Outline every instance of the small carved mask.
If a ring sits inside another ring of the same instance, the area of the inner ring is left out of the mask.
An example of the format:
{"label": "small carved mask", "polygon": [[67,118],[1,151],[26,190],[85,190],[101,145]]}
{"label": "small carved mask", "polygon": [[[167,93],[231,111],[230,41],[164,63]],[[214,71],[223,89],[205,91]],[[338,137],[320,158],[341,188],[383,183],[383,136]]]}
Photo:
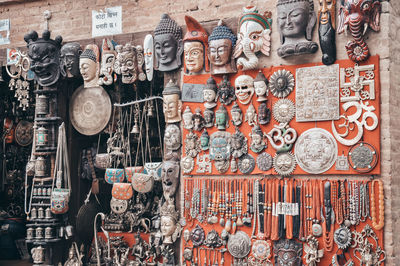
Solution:
{"label": "small carved mask", "polygon": [[228,114],[226,108],[222,105],[221,104],[219,108],[216,112],[216,116],[215,114],[216,120],[215,118],[215,123],[219,131],[220,130],[224,130],[229,127],[229,119]]}
{"label": "small carved mask", "polygon": [[154,32],[155,59],[159,71],[171,71],[176,69],[181,66],[181,58],[183,51],[182,30],[180,26],[166,14],[163,14],[159,23]]}
{"label": "small carved mask", "polygon": [[119,45],[117,45],[116,50],[118,53],[116,58],[115,67],[115,71],[117,74],[121,74],[122,78],[121,79],[122,83],[126,84],[130,84],[134,83],[137,79],[138,73],[137,67],[136,48],[134,47],[129,43],[128,42],[125,46]]}
{"label": "small carved mask", "polygon": [[218,89],[215,81],[211,76],[207,81],[207,83],[203,90],[203,97],[205,104],[204,104],[206,108],[211,109],[212,109],[217,105],[216,103],[217,89]]}
{"label": "small carved mask", "polygon": [[79,58],[82,52],[82,49],[79,43],[75,42],[71,42],[73,43],[68,43],[63,45],[61,49],[61,55],[62,65],[65,70],[67,79],[68,78],[74,78],[78,77],[80,73],[79,70]]}
{"label": "small carved mask", "polygon": [[165,130],[164,139],[165,146],[167,150],[174,151],[179,149],[181,145],[181,134],[180,130],[178,126],[173,124],[168,124]]}
{"label": "small carved mask", "polygon": [[163,109],[165,117],[165,122],[168,123],[172,123],[179,122],[182,120],[181,116],[181,112],[182,104],[180,100],[180,90],[178,86],[177,86],[170,80],[166,86],[163,91]]}
{"label": "small carved mask", "polygon": [[235,94],[240,103],[244,104],[248,104],[251,100],[254,93],[254,80],[251,76],[247,75],[241,75],[236,78],[235,83]]}
{"label": "small carved mask", "polygon": [[38,38],[38,35],[36,31],[32,31],[24,36],[24,40],[26,41],[28,48],[28,55],[31,61],[30,69],[35,73],[35,79],[41,86],[48,87],[55,84],[58,80],[62,69],[60,63],[60,51],[62,40],[62,36],[57,36],[54,40],[50,39],[50,32],[47,30],[43,32],[42,38]]}
{"label": "small carved mask", "polygon": [[192,129],[194,125],[193,120],[193,113],[191,111],[189,106],[186,106],[185,110],[182,116],[183,122],[183,127],[186,129]]}
{"label": "small carved mask", "polygon": [[197,154],[201,151],[200,146],[199,140],[197,135],[191,131],[187,136],[186,134],[185,143],[185,152],[187,156],[193,157],[193,158],[197,156]]}
{"label": "small carved mask", "polygon": [[154,40],[152,35],[151,34],[147,34],[144,41],[144,51],[145,67],[146,75],[148,80],[150,81],[153,79],[154,63]]}
{"label": "small carved mask", "polygon": [[258,110],[258,120],[259,124],[264,125],[269,123],[271,118],[271,112],[269,108],[268,110],[266,103],[264,102],[260,104]]}
{"label": "small carved mask", "polygon": [[230,159],[231,151],[231,137],[230,133],[226,132],[216,132],[211,135],[210,140],[210,158],[211,160],[220,161],[225,161]]}
{"label": "small carved mask", "polygon": [[204,128],[205,122],[205,121],[202,115],[201,114],[201,110],[200,108],[196,108],[195,114],[193,116],[194,125],[193,129],[196,131],[200,131]]}
{"label": "small carved mask", "polygon": [[204,130],[200,138],[200,143],[202,151],[203,150],[208,150],[209,148],[209,136],[207,130]]}
{"label": "small carved mask", "polygon": [[179,182],[179,170],[180,166],[178,161],[164,161],[162,167],[162,181],[163,193],[165,197],[166,198],[170,198],[174,196]]}
{"label": "small carved mask", "polygon": [[247,154],[247,150],[248,146],[247,143],[247,139],[243,133],[237,128],[234,134],[232,136],[232,141],[231,145],[232,147],[232,156],[235,158],[240,158],[242,155]]}
{"label": "small carved mask", "polygon": [[167,216],[162,216],[161,219],[161,232],[164,237],[171,236],[172,236],[176,229],[176,223],[171,217]]}
{"label": "small carved mask", "polygon": [[204,120],[205,124],[204,126],[208,128],[215,126],[214,125],[214,114],[213,110],[207,109],[205,109],[204,112]]}
{"label": "small carved mask", "polygon": [[98,86],[99,70],[99,49],[97,45],[93,44],[88,44],[85,48],[80,57],[79,65],[80,67],[80,71],[84,81],[84,86],[85,88]]}
{"label": "small carved mask", "polygon": [[102,50],[102,58],[100,72],[99,85],[110,85],[113,83],[114,77],[113,79],[114,66],[116,58],[116,53],[114,49],[114,47],[112,43],[109,39],[103,39]]}
{"label": "small carved mask", "polygon": [[232,124],[235,126],[240,126],[242,124],[243,118],[243,114],[240,108],[236,102],[235,102],[231,110]]}
{"label": "small carved mask", "polygon": [[232,87],[227,75],[225,75],[224,74],[223,79],[219,85],[218,83],[218,90],[217,94],[219,99],[221,103],[225,105],[229,105],[230,103],[236,99],[234,88]]}
{"label": "small carved mask", "polygon": [[254,84],[255,92],[257,97],[257,101],[261,102],[267,100],[266,96],[268,96],[269,89],[268,86],[268,80],[260,70],[256,78],[255,77]]}

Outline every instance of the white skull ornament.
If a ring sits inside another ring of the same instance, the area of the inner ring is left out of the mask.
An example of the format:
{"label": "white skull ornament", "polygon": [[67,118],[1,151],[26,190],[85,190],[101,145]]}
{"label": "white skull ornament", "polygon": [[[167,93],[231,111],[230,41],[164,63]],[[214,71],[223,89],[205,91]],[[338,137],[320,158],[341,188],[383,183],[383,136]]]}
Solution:
{"label": "white skull ornament", "polygon": [[251,100],[255,90],[254,89],[254,80],[251,76],[247,75],[241,75],[236,78],[235,83],[235,92],[236,96],[240,103],[247,105]]}

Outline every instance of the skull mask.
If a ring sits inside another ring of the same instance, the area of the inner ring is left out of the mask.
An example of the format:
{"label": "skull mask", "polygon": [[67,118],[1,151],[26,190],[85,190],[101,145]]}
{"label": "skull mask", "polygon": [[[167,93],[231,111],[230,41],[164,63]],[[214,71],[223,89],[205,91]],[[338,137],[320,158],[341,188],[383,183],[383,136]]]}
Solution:
{"label": "skull mask", "polygon": [[251,76],[247,75],[241,75],[235,79],[235,93],[240,103],[244,104],[248,104],[251,100],[252,97],[254,93],[254,80]]}

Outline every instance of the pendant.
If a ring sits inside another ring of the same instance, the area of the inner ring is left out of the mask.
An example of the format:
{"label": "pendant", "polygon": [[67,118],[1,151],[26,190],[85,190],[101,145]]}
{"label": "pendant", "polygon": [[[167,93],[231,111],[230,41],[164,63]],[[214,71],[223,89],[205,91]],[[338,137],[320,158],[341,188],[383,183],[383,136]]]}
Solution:
{"label": "pendant", "polygon": [[231,235],[228,241],[227,246],[229,253],[236,259],[242,259],[246,257],[249,253],[251,248],[251,240],[247,233],[246,233],[242,231],[239,231],[234,234]]}
{"label": "pendant", "polygon": [[276,121],[280,123],[286,123],[290,122],[293,118],[295,114],[295,106],[293,102],[291,100],[287,99],[279,99],[273,106],[273,116]]}
{"label": "pendant", "polygon": [[345,249],[349,247],[352,239],[352,236],[349,228],[345,226],[341,225],[334,233],[334,240],[338,247],[338,248],[343,249]]}
{"label": "pendant", "polygon": [[269,153],[265,152],[263,152],[257,156],[256,163],[257,161],[257,166],[261,171],[265,171],[269,170],[272,166],[272,157]]}
{"label": "pendant", "polygon": [[255,166],[255,161],[253,157],[250,154],[246,154],[239,158],[238,167],[239,171],[243,174],[249,174],[254,170]]}
{"label": "pendant", "polygon": [[287,153],[278,153],[274,156],[273,163],[274,169],[279,175],[286,176],[290,175],[294,170],[296,166],[296,160],[294,155],[290,152],[285,152]]}
{"label": "pendant", "polygon": [[372,170],[376,165],[378,160],[378,155],[376,149],[371,145],[365,142],[360,142],[351,147],[348,154],[349,156],[349,163],[352,168],[353,169],[359,172],[368,172]]}

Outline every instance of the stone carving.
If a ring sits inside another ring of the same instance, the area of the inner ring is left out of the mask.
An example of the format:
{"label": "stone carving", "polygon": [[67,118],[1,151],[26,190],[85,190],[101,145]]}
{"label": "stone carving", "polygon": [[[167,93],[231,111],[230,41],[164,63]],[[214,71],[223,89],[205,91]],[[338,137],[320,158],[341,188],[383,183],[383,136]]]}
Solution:
{"label": "stone carving", "polygon": [[338,34],[345,32],[349,30],[354,40],[350,41],[346,44],[346,50],[349,57],[352,61],[357,62],[366,61],[369,57],[369,50],[363,36],[367,32],[368,27],[375,31],[380,31],[380,18],[381,4],[379,0],[362,0],[358,1],[352,0],[345,0],[341,2],[338,20]]}
{"label": "stone carving", "polygon": [[179,165],[179,161],[173,161],[169,160],[171,161],[163,161],[162,168],[162,172],[161,176],[162,180],[163,194],[165,198],[167,200],[174,197],[176,191],[179,183],[179,171],[180,167]]}
{"label": "stone carving", "polygon": [[294,240],[286,239],[282,239],[274,242],[274,255],[275,265],[280,266],[286,266],[290,265],[293,266],[298,265],[302,265],[302,255],[303,247],[302,243],[299,243]]}
{"label": "stone carving", "polygon": [[299,137],[296,143],[295,148],[295,154],[297,162],[301,168],[305,171],[309,173],[316,174],[322,173],[330,169],[336,161],[337,157],[337,144],[334,138],[331,133],[324,129],[320,128],[312,128],[302,133]]}
{"label": "stone carving", "polygon": [[165,131],[164,138],[165,148],[170,151],[175,151],[179,149],[182,143],[181,142],[181,134],[180,130],[178,126],[174,124],[170,124],[166,126]]}
{"label": "stone carving", "polygon": [[268,85],[269,83],[268,79],[265,77],[261,70],[260,70],[255,79],[254,80],[254,86],[257,99],[258,102],[262,102],[267,101],[267,98],[269,91]]}
{"label": "stone carving", "polygon": [[264,140],[264,136],[262,131],[260,127],[257,125],[255,126],[254,126],[250,134],[249,135],[251,138],[251,144],[250,148],[253,152],[258,153],[259,153],[264,150],[267,146],[267,145]]}
{"label": "stone carving", "polygon": [[325,65],[329,65],[334,63],[336,59],[335,28],[336,30],[336,0],[323,0],[318,2],[320,3],[319,7],[319,27],[318,31],[319,35],[319,40],[322,53],[322,61]]}
{"label": "stone carving", "polygon": [[[257,8],[254,6],[243,7],[243,15],[239,18],[238,35],[238,43],[236,46],[234,55],[237,60],[237,68],[243,70],[256,69],[258,64],[258,59],[256,53],[261,51],[264,55],[269,56],[270,52],[270,37],[272,20],[271,17],[271,12],[265,12],[264,15],[259,14]],[[237,58],[243,53],[246,58]]]}
{"label": "stone carving", "polygon": [[173,204],[173,200],[167,200],[162,206],[160,211],[161,219],[161,233],[163,237],[163,244],[172,244],[180,237],[181,231],[181,226],[179,222],[179,214],[175,209],[175,205]]}
{"label": "stone carving", "polygon": [[196,21],[193,17],[185,15],[185,20],[187,27],[187,31],[183,39],[184,47],[185,69],[185,73],[196,73],[201,72],[204,68],[207,72],[209,71],[208,52],[208,35],[204,28]]}
{"label": "stone carving", "polygon": [[267,108],[266,102],[265,104],[264,102],[260,104],[258,108],[258,122],[260,125],[264,125],[269,123],[271,118],[271,112],[269,108]]}
{"label": "stone carving", "polygon": [[329,120],[339,120],[339,65],[335,64],[330,66],[320,66],[301,68],[296,69],[296,121],[299,122],[320,121]]}
{"label": "stone carving", "polygon": [[294,78],[292,73],[291,72],[284,69],[282,69],[273,73],[273,74],[270,78],[269,88],[272,94],[276,97],[280,98],[284,98],[286,97],[293,91],[294,87]]}
{"label": "stone carving", "polygon": [[162,93],[163,95],[163,109],[165,117],[165,122],[168,123],[174,123],[182,121],[181,114],[182,103],[180,100],[180,95],[181,93],[179,88],[171,79],[165,87]]}
{"label": "stone carving", "polygon": [[273,115],[275,120],[281,123],[286,123],[290,122],[295,115],[295,108],[294,104],[291,100],[287,99],[279,99],[273,106]]}
{"label": "stone carving", "polygon": [[153,79],[154,65],[154,40],[152,35],[150,34],[149,34],[145,36],[143,47],[144,51],[145,69],[147,80],[151,81]]}
{"label": "stone carving", "polygon": [[190,156],[185,156],[181,161],[181,166],[184,173],[187,174],[191,172],[194,168],[194,159]]}
{"label": "stone carving", "polygon": [[50,31],[46,30],[42,33],[42,38],[38,38],[38,34],[36,31],[32,31],[24,36],[24,39],[27,44],[28,50],[28,56],[31,62],[30,68],[35,74],[35,79],[39,85],[45,87],[49,87],[55,84],[59,79],[61,74],[65,74],[60,63],[60,51],[62,40],[62,36],[57,36],[54,40],[50,38]]}
{"label": "stone carving", "polygon": [[119,45],[116,46],[117,56],[115,61],[114,68],[114,72],[121,75],[121,80],[123,84],[131,84],[135,82],[138,78],[137,57],[137,53],[136,48],[129,43],[125,44],[125,46]]}
{"label": "stone carving", "polygon": [[103,39],[102,47],[101,64],[100,73],[98,83],[98,85],[111,85],[115,79],[113,76],[114,68],[116,57],[116,53],[114,49],[114,47],[110,39]]}
{"label": "stone carving", "polygon": [[314,4],[312,0],[298,0],[294,1],[290,0],[278,0],[277,5],[278,28],[279,28],[281,42],[282,46],[278,48],[278,55],[282,58],[293,55],[299,55],[309,53],[315,53],[318,49],[318,45],[314,42],[312,42],[312,32],[316,22],[316,15],[314,9]]}
{"label": "stone carving", "polygon": [[257,114],[255,109],[252,103],[251,103],[247,109],[246,112],[245,116],[245,120],[248,124],[249,126],[253,126],[257,125]]}
{"label": "stone carving", "polygon": [[223,173],[227,171],[229,167],[229,161],[231,154],[231,134],[228,132],[223,131],[219,131],[214,133],[210,136],[210,159],[213,160],[215,165],[217,169],[220,173]]}
{"label": "stone carving", "polygon": [[230,111],[232,120],[231,121],[234,126],[237,127],[241,125],[243,120],[243,114],[240,108],[236,102],[235,102]]}
{"label": "stone carving", "polygon": [[207,81],[207,83],[203,90],[203,97],[205,102],[204,105],[207,109],[213,109],[217,104],[217,92],[218,88],[214,79],[210,75],[210,77]]}
{"label": "stone carving", "polygon": [[215,125],[218,129],[219,130],[224,130],[227,128],[229,128],[229,118],[228,113],[226,109],[223,105],[220,105],[219,109],[216,111],[215,118]]}
{"label": "stone carving", "polygon": [[185,143],[185,150],[186,156],[195,157],[196,157],[199,152],[201,151],[199,138],[198,137],[196,134],[191,131],[187,136],[186,134]]}
{"label": "stone carving", "polygon": [[233,87],[232,87],[227,75],[225,75],[224,74],[223,79],[219,85],[218,83],[218,88],[217,95],[219,99],[220,102],[225,105],[229,105],[230,103],[236,99],[235,91]]}
{"label": "stone carving", "polygon": [[170,18],[168,14],[163,14],[159,23],[154,31],[155,60],[155,65],[157,70],[165,72],[174,70],[180,68],[182,63],[181,58],[184,50],[182,38],[182,29],[175,21]]}
{"label": "stone carving", "polygon": [[218,74],[223,74],[236,73],[237,71],[235,61],[233,55],[233,51],[235,47],[237,39],[234,33],[229,28],[224,25],[222,20],[218,21],[218,26],[213,29],[211,34],[208,39],[209,47],[208,52],[211,65],[211,74],[215,75]]}
{"label": "stone carving", "polygon": [[247,75],[241,75],[236,78],[235,83],[235,95],[239,102],[245,105],[248,104],[251,100],[254,93],[254,80],[251,76]]}
{"label": "stone carving", "polygon": [[70,42],[72,43],[67,43],[62,46],[60,51],[61,55],[60,54],[61,60],[61,65],[65,72],[67,78],[75,78],[79,77],[80,74],[79,69],[79,58],[82,52],[82,49],[79,43],[75,42]]}
{"label": "stone carving", "polygon": [[289,176],[294,170],[296,166],[296,160],[294,155],[290,152],[284,152],[282,153],[278,153],[274,156],[273,161],[274,170],[280,175],[285,176]]}

